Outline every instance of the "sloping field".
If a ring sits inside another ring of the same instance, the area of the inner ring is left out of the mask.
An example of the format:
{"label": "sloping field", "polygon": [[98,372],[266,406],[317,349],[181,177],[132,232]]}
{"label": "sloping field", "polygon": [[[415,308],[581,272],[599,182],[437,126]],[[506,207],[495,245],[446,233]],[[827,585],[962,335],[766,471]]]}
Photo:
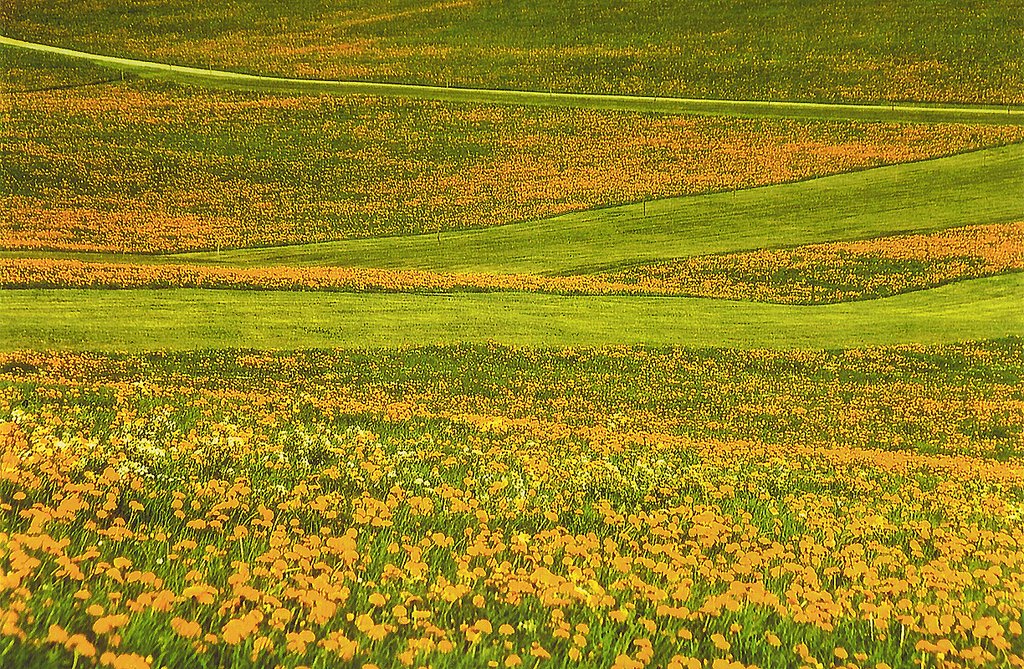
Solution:
{"label": "sloping field", "polygon": [[133,81],[69,87],[54,78],[54,89],[9,95],[5,122],[0,128],[0,205],[9,213],[0,222],[0,247],[148,253],[320,242],[345,238],[489,227],[588,209],[675,196],[741,189],[963,152],[1023,140],[1024,127],[810,121],[681,116],[433,102],[362,97],[243,94]]}
{"label": "sloping field", "polygon": [[825,304],[876,298],[935,287],[967,279],[1024,271],[1024,222],[951,228],[932,233],[695,256],[654,263],[632,265],[603,273],[549,276],[533,274],[450,273],[420,270],[319,266],[234,267],[229,265],[84,261],[54,257],[0,257],[0,288],[70,288],[119,289],[180,288],[373,293],[522,292],[577,295],[682,296],[792,304]]}
{"label": "sloping field", "polygon": [[763,118],[796,118],[835,120],[1010,124],[1021,125],[1023,116],[1019,104],[1014,101],[983,105],[930,105],[889,102],[885,104],[858,104],[799,102],[768,99],[743,100],[602,94],[564,93],[483,88],[439,86],[264,76],[102,55],[0,36],[0,46],[6,46],[74,59],[141,77],[217,89],[309,95],[369,95],[464,103],[502,104],[675,114],[700,114]]}
{"label": "sloping field", "polygon": [[[526,294],[429,296],[422,295],[304,296],[295,299],[225,290],[214,295],[188,290],[163,293],[141,290],[107,296],[99,293],[53,292],[10,294],[11,342],[39,339],[63,345],[99,346],[109,323],[101,314],[108,309],[132,314],[139,331],[126,331],[116,339],[130,349],[151,341],[177,342],[184,347],[253,342],[270,347],[492,339],[520,344],[645,342],[703,345],[719,341],[742,346],[816,346],[951,340],[1015,334],[1019,325],[1013,299],[1000,290],[1015,283],[1015,277],[971,282],[942,295],[957,298],[936,312],[932,294],[820,312],[776,306],[622,297],[563,297]],[[353,267],[463,273],[558,276],[618,271],[641,265],[695,257],[935,231],[970,225],[1002,225],[1024,220],[1024,200],[1017,196],[1024,176],[1024,145],[1012,145],[790,183],[587,210],[482,229],[156,256],[73,252],[5,252],[5,256],[251,267]],[[164,128],[185,100],[171,88],[157,92],[142,87],[137,94],[155,97]],[[576,137],[583,126],[543,113],[534,125],[541,132],[552,124]],[[23,306],[38,298],[54,304],[50,314],[16,329],[31,311]],[[909,136],[948,138],[962,126],[917,127]],[[301,97],[252,99],[252,103],[296,110],[304,104]],[[652,122],[647,116],[610,116],[597,125],[610,136],[616,123]],[[497,109],[477,108],[471,113],[488,117],[489,132],[506,137],[509,129],[495,124]],[[966,307],[974,295],[983,300],[993,318],[972,324],[979,312]],[[205,325],[195,331],[177,317],[161,321],[180,309]],[[421,106],[402,113],[414,118],[438,111]],[[257,328],[224,329],[220,323],[263,323]],[[138,148],[159,141],[134,132]],[[41,53],[51,67],[72,62]],[[81,98],[75,90],[59,104],[73,106]],[[251,222],[266,228],[266,206]],[[46,184],[45,168],[41,180],[18,179],[26,184]],[[879,126],[868,124],[857,132],[876,133]],[[380,335],[395,323],[403,324],[390,335]],[[443,112],[450,118],[462,113],[457,107]],[[87,323],[62,331],[60,323]],[[275,160],[269,152],[261,163],[269,167]],[[866,145],[859,139],[854,152],[862,154]],[[72,305],[80,301],[83,312],[77,317]],[[362,126],[379,110],[372,106]],[[227,97],[220,105],[240,102]],[[109,128],[115,138],[123,129]]]}
{"label": "sloping field", "polygon": [[242,264],[346,265],[370,267],[402,267],[448,271],[509,272],[560,274],[590,271],[637,262],[829,241],[852,240],[902,233],[932,231],[967,224],[1004,223],[1024,219],[1024,198],[1019,196],[1024,177],[1024,145],[1016,145],[941,159],[876,169],[789,184],[702,196],[678,198],[590,211],[490,229],[427,235],[359,240],[299,246],[172,256],[179,261]]}
{"label": "sloping field", "polygon": [[[478,230],[229,251],[156,256],[60,253],[56,256],[111,261],[209,263],[242,266],[273,265],[323,265],[421,269],[434,271],[569,274],[688,256],[868,238],[894,234],[932,231],[959,226],[1024,221],[1024,198],[1018,197],[1024,177],[1024,145],[1014,145],[952,157],[870,170],[795,183],[701,196],[677,198],[569,214],[553,218]],[[27,252],[1,253],[6,256],[44,257],[52,254]]]}
{"label": "sloping field", "polygon": [[374,0],[367,2],[231,0],[197,10],[194,4],[176,0],[80,3],[69,0],[22,0],[4,11],[7,36],[91,51],[198,67],[324,79],[350,79],[485,88],[766,100],[945,101],[1004,104],[1024,102],[1024,71],[1019,58],[1022,21],[1019,5],[1012,0],[961,3],[954,0],[912,0],[895,4],[876,0],[829,4],[803,0],[773,0],[769,2],[698,0],[685,9],[659,0],[630,0],[614,4],[598,0],[539,3],[526,0],[466,0],[422,3],[411,0]]}
{"label": "sloping field", "polygon": [[693,669],[944,669],[1024,667],[1024,186],[1022,16],[1015,0],[754,1],[568,0],[337,1],[25,0],[0,5],[0,32],[46,44],[0,43],[0,265],[0,666],[43,668],[362,667]]}
{"label": "sloping field", "polygon": [[[1024,219],[1024,205],[1017,195],[1024,171],[1024,145],[1011,145],[946,157],[777,185],[602,208],[476,230],[459,230],[427,235],[380,237],[333,242],[154,256],[92,253],[8,252],[7,257],[45,257],[132,262],[164,262],[237,266],[326,266],[421,270],[438,273],[577,275],[700,256],[935,231],[952,227],[1008,224]],[[499,319],[470,337],[508,336],[510,341],[535,343],[579,340],[609,343],[622,334],[616,325],[600,325],[627,298],[536,298],[540,313],[548,315],[569,304],[569,330],[536,328],[537,314],[529,313],[530,294],[510,297],[461,295],[453,297],[454,313],[424,315],[428,340],[448,325],[493,311],[500,300],[512,300],[507,320]],[[674,318],[695,319],[696,312],[710,308],[708,322],[725,322],[738,305],[725,305],[718,312],[711,301],[678,302],[661,317],[650,317],[661,309],[645,303],[634,318],[657,324],[630,335],[628,341],[696,343],[695,334],[662,335]],[[26,45],[52,67],[80,60],[147,73],[162,71],[173,80],[199,76],[228,87],[244,79],[230,73],[207,73]],[[437,305],[418,301],[424,296],[373,296],[371,323],[383,323],[381,314],[429,312]],[[781,345],[815,345],[828,339],[800,337],[807,322],[797,328],[774,330],[774,342]],[[208,303],[199,297],[200,309],[236,308],[250,299],[242,293],[224,292]],[[784,312],[747,305],[758,329],[769,321],[788,321],[800,311]],[[158,94],[164,127],[183,102],[172,89]],[[1016,325],[1012,314],[971,332],[987,336],[1011,333]],[[838,342],[848,341],[860,317],[853,315],[833,334]],[[251,100],[294,109],[303,106],[301,98],[271,98]],[[948,138],[959,126],[932,126],[913,131]],[[46,184],[48,170],[42,169],[37,180],[16,172],[14,182]],[[726,340],[754,345],[758,338],[745,333],[726,335]],[[266,229],[268,207],[261,207],[250,223]],[[495,136],[507,136],[506,129],[493,125],[493,113],[481,108]],[[644,117],[609,117],[600,121],[603,132],[611,119],[631,125]],[[908,341],[889,331],[862,341]],[[974,336],[960,327],[943,325],[942,331],[962,337]],[[158,141],[136,133],[136,150]],[[543,128],[556,119],[544,115],[536,127]],[[131,292],[152,305],[150,292]],[[78,90],[59,104],[76,104]],[[276,158],[268,152],[261,164],[272,166]],[[996,313],[1011,312],[999,298]],[[65,192],[75,181],[66,179],[58,188]],[[123,134],[123,128],[109,128],[113,138]],[[345,298],[320,296],[328,304]],[[417,108],[409,117],[422,116],[426,108]],[[274,334],[271,341],[285,341],[287,335]],[[519,321],[523,317],[531,334],[527,336]],[[123,227],[114,209],[113,225]],[[164,222],[157,226],[167,231],[175,227]],[[283,118],[269,124],[275,127],[286,124]],[[15,221],[12,230],[24,230],[24,225]],[[217,322],[217,317],[203,316],[204,322]],[[169,175],[182,173],[178,167],[167,170]],[[877,126],[868,124],[864,130],[875,133]],[[1010,321],[1010,333],[998,330]],[[143,248],[154,248],[143,235]],[[199,334],[194,341],[214,341]],[[153,93],[143,88],[138,91],[144,97]],[[579,134],[576,125],[570,125],[572,135]],[[226,320],[237,321],[240,314],[233,314]],[[417,341],[416,334],[400,341]],[[757,153],[748,147],[739,153]],[[920,306],[912,299],[910,310]]]}

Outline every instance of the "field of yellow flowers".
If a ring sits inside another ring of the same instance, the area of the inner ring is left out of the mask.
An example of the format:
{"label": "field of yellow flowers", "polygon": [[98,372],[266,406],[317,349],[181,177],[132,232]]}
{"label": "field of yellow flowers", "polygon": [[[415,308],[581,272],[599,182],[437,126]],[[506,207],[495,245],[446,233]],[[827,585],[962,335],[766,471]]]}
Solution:
{"label": "field of yellow flowers", "polygon": [[779,0],[758,4],[712,0],[691,0],[684,11],[660,0],[576,0],[544,4],[527,0],[368,0],[342,4],[313,0],[220,0],[199,12],[186,0],[100,0],[88,4],[73,0],[25,0],[0,7],[0,20],[11,37],[198,67],[327,79],[355,79],[457,86],[717,98],[951,102],[1006,104],[1024,102],[1024,73],[1020,66],[1020,8],[1017,0],[935,0],[894,3],[877,0],[825,4],[794,0]]}
{"label": "field of yellow flowers", "polygon": [[13,353],[0,355],[0,663],[4,666],[331,666],[898,667],[1024,666],[1021,618],[1024,607],[1024,340],[977,344],[804,353],[631,348],[524,350],[482,345],[406,349],[387,352],[233,352],[135,355]]}
{"label": "field of yellow flowers", "polygon": [[[176,0],[0,2],[0,33],[39,42],[202,67],[214,89],[164,82],[0,44],[0,300],[4,313],[0,350],[0,668],[297,668],[924,669],[1024,668],[1024,339],[807,351],[579,346],[588,324],[614,343],[698,328],[718,347],[727,328],[769,331],[772,346],[810,345],[792,333],[824,330],[814,345],[874,328],[873,336],[961,338],[979,322],[995,335],[1020,332],[1014,276],[874,311],[651,299],[670,295],[808,305],[871,299],[1024,269],[1024,230],[1018,190],[1024,80],[1015,0],[822,3],[696,0],[682,12],[661,0],[563,2],[227,0],[196,6]],[[504,104],[478,90],[474,102],[230,90],[244,72],[533,91],[529,100],[555,105],[560,91],[772,101],[870,101],[905,123],[680,115]],[[538,333],[539,347],[473,344],[293,351],[223,350],[226,341],[295,347],[302,341],[428,341],[452,321],[446,340],[511,329]],[[221,349],[136,354],[8,349],[58,346],[213,346]],[[983,116],[957,109],[954,123],[924,123],[905,103],[990,104]],[[204,289],[418,293],[413,296],[303,296]],[[328,244],[312,249],[274,248],[373,236],[395,239]],[[141,334],[122,339],[104,323],[133,322]],[[516,292],[478,301],[457,291]],[[954,155],[933,163],[851,172]],[[573,299],[534,294],[637,296]]]}
{"label": "field of yellow flowers", "polygon": [[354,96],[280,95],[216,91],[119,78],[115,72],[0,48],[0,62],[11,65],[0,128],[0,158],[7,186],[0,192],[0,248],[149,253],[307,243],[349,238],[486,227],[645,200],[756,187],[953,154],[1021,141],[1024,131],[1020,126],[879,123],[658,115],[590,110],[447,103]]}

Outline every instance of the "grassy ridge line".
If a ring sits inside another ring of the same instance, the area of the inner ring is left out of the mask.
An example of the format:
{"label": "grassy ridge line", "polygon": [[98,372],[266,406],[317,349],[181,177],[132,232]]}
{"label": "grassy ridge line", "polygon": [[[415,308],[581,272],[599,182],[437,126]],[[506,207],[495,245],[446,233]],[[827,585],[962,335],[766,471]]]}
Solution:
{"label": "grassy ridge line", "polygon": [[0,257],[52,257],[114,262],[209,264],[230,266],[317,265],[414,269],[444,272],[551,274],[585,273],[613,267],[701,255],[935,231],[957,226],[1023,221],[1024,145],[1013,145],[940,159],[878,168],[799,182],[726,193],[685,197],[574,213],[547,219],[498,227],[427,235],[360,239],[314,244],[187,254],[143,255],[16,251],[0,252]]}
{"label": "grassy ridge line", "polygon": [[489,341],[522,346],[580,346],[627,344],[817,349],[909,343],[941,343],[1024,334],[1024,311],[1020,307],[1024,273],[976,280],[880,300],[812,307],[735,302],[690,298],[569,297],[529,294],[460,294],[454,295],[282,293],[187,290],[41,290],[3,291],[0,301],[0,349],[160,350],[235,347],[281,349],[317,347],[387,347],[417,344]]}
{"label": "grassy ridge line", "polygon": [[900,122],[951,122],[1024,125],[1024,109],[1011,106],[1001,107],[983,106],[870,105],[677,98],[638,96],[559,93],[448,87],[349,81],[330,81],[275,77],[211,70],[95,54],[0,36],[0,44],[84,60],[94,64],[127,72],[143,77],[213,88],[297,94],[368,95],[411,98],[440,101],[565,107],[674,114],[697,114],[730,116]]}

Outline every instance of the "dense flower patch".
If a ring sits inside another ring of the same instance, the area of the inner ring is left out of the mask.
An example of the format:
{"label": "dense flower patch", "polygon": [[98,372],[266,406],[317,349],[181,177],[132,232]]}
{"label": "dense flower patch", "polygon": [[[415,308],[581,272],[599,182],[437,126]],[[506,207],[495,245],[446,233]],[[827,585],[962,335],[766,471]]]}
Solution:
{"label": "dense flower patch", "polygon": [[271,290],[301,290],[373,292],[502,291],[515,291],[590,294],[646,293],[650,291],[627,283],[606,281],[586,276],[552,277],[516,274],[458,274],[411,270],[397,270],[366,268],[280,266],[257,268],[237,268],[197,265],[104,263],[53,259],[0,259],[0,288],[217,288]]}
{"label": "dense flower patch", "polygon": [[21,664],[135,667],[193,664],[327,665],[345,661],[382,666],[557,666],[570,662],[609,666],[1020,666],[1024,593],[1022,351],[1019,339],[996,344],[811,353],[653,351],[642,349],[530,351],[480,346],[370,353],[204,353],[124,357],[74,354],[5,354],[0,364],[0,653]]}

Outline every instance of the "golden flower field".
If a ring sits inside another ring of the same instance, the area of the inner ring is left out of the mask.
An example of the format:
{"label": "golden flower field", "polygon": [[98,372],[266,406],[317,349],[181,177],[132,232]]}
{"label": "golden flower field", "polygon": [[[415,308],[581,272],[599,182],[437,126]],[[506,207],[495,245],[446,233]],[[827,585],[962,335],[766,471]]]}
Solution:
{"label": "golden flower field", "polygon": [[[103,85],[39,90],[6,96],[7,117],[0,129],[0,155],[11,185],[0,193],[0,248],[149,253],[321,242],[345,238],[420,233],[495,226],[594,208],[675,196],[750,188],[959,153],[1023,140],[1024,127],[1011,125],[913,124],[673,116],[571,109],[473,105],[366,97],[289,96],[202,90],[138,81],[115,81]],[[65,78],[72,82],[88,76],[73,69]],[[23,71],[54,70],[17,62]],[[96,69],[90,76],[109,77],[111,73]]]}
{"label": "golden flower field", "polygon": [[788,249],[770,249],[728,254],[696,256],[656,265],[640,265],[600,275],[601,280],[667,294],[799,304],[833,303],[881,297],[939,286],[954,281],[1024,269],[1024,224],[1019,222],[954,228],[931,234],[905,235],[857,241],[807,245]]}
{"label": "golden flower field", "polygon": [[198,67],[319,79],[350,79],[498,89],[523,89],[712,98],[948,102],[1001,105],[1024,103],[1024,73],[1020,60],[1020,6],[1013,0],[935,0],[894,3],[870,0],[847,3],[822,3],[782,0],[759,3],[692,0],[685,9],[656,0],[536,2],[525,0],[364,0],[355,4],[304,0],[276,3],[265,0],[219,0],[201,9],[183,0],[134,0],[79,2],[72,0],[22,0],[0,9],[0,18],[13,36],[32,41]]}
{"label": "golden flower field", "polygon": [[254,664],[265,666],[565,666],[669,667],[830,666],[1021,666],[1024,597],[1024,470],[1018,460],[1024,433],[1021,340],[979,345],[870,349],[843,353],[695,352],[620,348],[548,352],[477,346],[375,352],[243,353],[113,356],[86,354],[6,354],[0,360],[2,636],[4,657],[118,667]]}
{"label": "golden flower field", "polygon": [[364,2],[240,0],[19,0],[0,4],[0,669],[265,669],[1024,669],[1024,92],[1017,0],[695,1],[368,0]]}

